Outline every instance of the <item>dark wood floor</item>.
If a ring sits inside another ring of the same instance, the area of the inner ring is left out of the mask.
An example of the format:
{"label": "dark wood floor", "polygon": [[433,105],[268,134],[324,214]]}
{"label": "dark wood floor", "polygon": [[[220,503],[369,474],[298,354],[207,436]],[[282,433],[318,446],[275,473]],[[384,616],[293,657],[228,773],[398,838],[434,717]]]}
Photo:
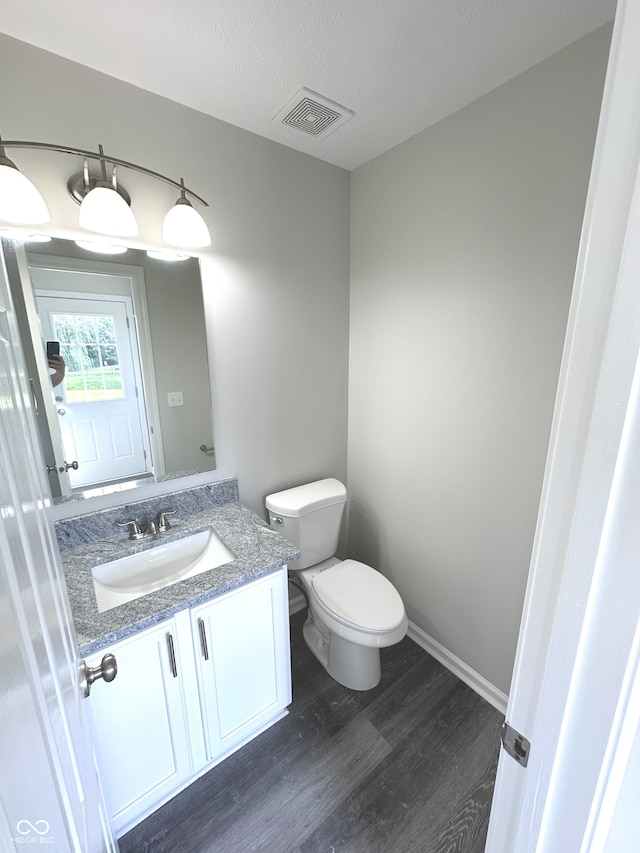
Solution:
{"label": "dark wood floor", "polygon": [[383,678],[377,688],[363,693],[346,690],[331,679],[304,645],[301,629],[303,613],[292,616],[293,700],[288,716],[196,782],[119,840],[122,853],[366,853],[483,853],[499,747],[499,730],[504,717],[409,639],[382,651]]}

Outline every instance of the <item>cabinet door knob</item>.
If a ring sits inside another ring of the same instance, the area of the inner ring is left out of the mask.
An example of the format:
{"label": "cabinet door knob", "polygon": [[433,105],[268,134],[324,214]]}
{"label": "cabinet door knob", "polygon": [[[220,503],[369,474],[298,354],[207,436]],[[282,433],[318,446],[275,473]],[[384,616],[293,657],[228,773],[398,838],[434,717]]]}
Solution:
{"label": "cabinet door knob", "polygon": [[115,656],[109,653],[103,656],[102,660],[99,666],[93,668],[88,666],[84,660],[80,661],[79,667],[80,685],[85,698],[90,695],[91,686],[97,679],[101,678],[106,682],[110,682],[114,680],[117,674],[117,662]]}

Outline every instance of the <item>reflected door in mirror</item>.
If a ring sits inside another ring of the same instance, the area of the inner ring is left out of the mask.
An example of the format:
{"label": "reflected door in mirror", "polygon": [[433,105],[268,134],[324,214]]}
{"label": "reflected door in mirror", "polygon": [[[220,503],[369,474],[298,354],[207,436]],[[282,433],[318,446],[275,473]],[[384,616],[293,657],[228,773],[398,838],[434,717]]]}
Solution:
{"label": "reflected door in mirror", "polygon": [[[78,470],[69,470],[71,487],[77,488],[117,479],[144,477],[151,472],[149,448],[146,441],[147,425],[141,390],[141,368],[137,358],[138,348],[132,316],[131,300],[124,297],[96,298],[89,295],[53,296],[36,291],[44,338],[58,341],[66,367],[65,379],[54,389],[55,399],[66,460],[78,460]],[[40,276],[47,274],[47,270],[39,270]]]}

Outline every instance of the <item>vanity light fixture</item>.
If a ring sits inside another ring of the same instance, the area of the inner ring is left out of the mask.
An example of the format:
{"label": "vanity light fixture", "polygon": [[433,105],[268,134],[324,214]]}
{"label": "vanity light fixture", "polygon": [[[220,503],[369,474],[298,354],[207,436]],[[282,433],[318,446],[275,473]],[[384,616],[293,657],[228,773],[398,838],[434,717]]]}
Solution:
{"label": "vanity light fixture", "polygon": [[[117,166],[113,164],[111,182],[107,181],[106,164],[103,158],[100,162],[102,174],[101,180],[90,181],[88,159],[85,157],[82,186],[85,193],[81,200],[79,216],[79,224],[87,230],[106,235],[130,237],[138,235],[138,226],[134,215],[130,207],[130,199],[118,190],[116,175]],[[82,195],[77,186],[77,175],[72,180],[75,193]],[[101,155],[103,146],[99,146]],[[76,197],[72,191],[72,197]]]}
{"label": "vanity light fixture", "polygon": [[43,224],[50,221],[50,215],[46,204],[40,192],[30,180],[20,172],[14,162],[6,156],[3,143],[0,136],[0,219],[16,224],[27,225]]}
{"label": "vanity light fixture", "polygon": [[211,241],[210,235],[205,222],[186,197],[186,192],[183,179],[181,179],[181,194],[175,204],[166,215],[163,223],[162,234],[163,241],[169,245],[187,248],[202,248],[210,245]]}
{"label": "vanity light fixture", "polygon": [[[184,185],[183,178],[179,182],[139,165],[105,154],[101,144],[98,152],[47,143],[23,141],[3,141],[0,137],[0,219],[11,223],[28,225],[48,222],[50,218],[45,201],[33,183],[21,173],[13,162],[6,157],[4,148],[23,148],[49,151],[83,157],[83,171],[73,175],[66,184],[70,195],[80,206],[79,224],[85,229],[101,234],[130,237],[138,235],[138,226],[130,206],[131,199],[116,177],[118,167],[135,171],[164,182],[180,190],[180,196],[165,218],[162,237],[169,245],[180,248],[202,248],[211,244],[211,239],[206,223],[190,202],[192,198],[207,208],[207,202]],[[89,161],[98,161],[101,175],[91,175]]]}

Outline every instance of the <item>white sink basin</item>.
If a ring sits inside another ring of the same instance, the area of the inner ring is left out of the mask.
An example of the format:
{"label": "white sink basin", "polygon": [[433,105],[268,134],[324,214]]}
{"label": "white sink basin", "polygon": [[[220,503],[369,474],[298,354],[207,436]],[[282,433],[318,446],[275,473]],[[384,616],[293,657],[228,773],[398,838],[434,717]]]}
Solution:
{"label": "white sink basin", "polygon": [[234,556],[210,529],[186,537],[94,567],[92,572],[99,613],[137,598],[230,562]]}

